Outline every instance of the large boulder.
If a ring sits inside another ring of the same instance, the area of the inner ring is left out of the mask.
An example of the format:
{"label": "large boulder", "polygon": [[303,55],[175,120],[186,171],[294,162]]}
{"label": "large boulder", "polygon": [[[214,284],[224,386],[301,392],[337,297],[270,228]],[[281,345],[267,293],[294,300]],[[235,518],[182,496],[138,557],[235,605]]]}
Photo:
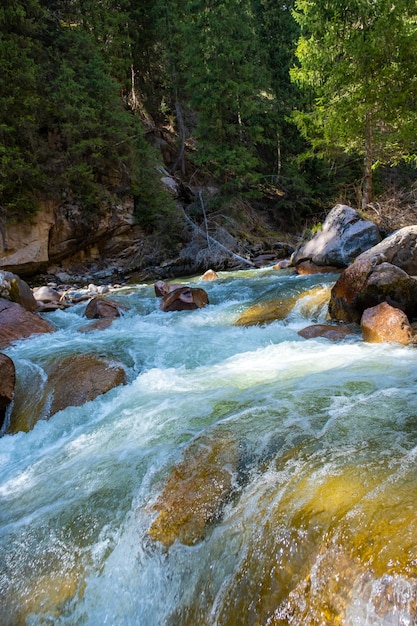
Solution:
{"label": "large boulder", "polygon": [[91,355],[74,355],[63,360],[59,359],[54,361],[45,368],[48,375],[48,385],[53,394],[49,416],[69,406],[80,406],[119,385],[126,383],[126,372],[121,364]]}
{"label": "large boulder", "polygon": [[19,304],[27,310],[32,312],[37,309],[37,304],[32,291],[28,284],[17,275],[8,271],[0,270],[0,298],[3,298]]}
{"label": "large boulder", "polygon": [[413,330],[405,313],[397,308],[390,306],[387,302],[383,302],[375,306],[367,309],[363,313],[361,320],[361,324],[362,334],[364,341],[373,343],[386,342],[393,342],[407,345],[413,341]]}
{"label": "large boulder", "polygon": [[28,311],[18,304],[4,299],[0,298],[0,349],[7,347],[15,341],[37,334],[54,332],[55,328],[47,321],[41,318],[37,315]]}
{"label": "large boulder", "polygon": [[11,358],[4,354],[0,354],[0,429],[2,428],[6,414],[6,411],[13,398],[16,379],[15,367]]}
{"label": "large boulder", "polygon": [[356,210],[346,205],[338,204],[332,210],[327,217],[320,231],[293,255],[292,262],[295,266],[304,261],[309,261],[319,266],[327,266],[346,267],[361,253],[377,244],[381,240],[378,228],[374,223],[363,219]]}
{"label": "large boulder", "polygon": [[24,382],[25,389],[17,383],[14,405],[8,432],[13,433],[20,431],[29,432],[39,419],[48,419],[59,411],[71,406],[80,406],[107,392],[115,387],[126,383],[126,372],[122,364],[106,359],[87,354],[80,354],[67,357],[54,359],[44,366],[44,372],[47,380],[38,380],[32,371],[28,380]]}
{"label": "large boulder", "polygon": [[161,310],[167,312],[187,310],[193,310],[205,307],[209,302],[207,294],[203,289],[183,286],[163,296],[160,305]]}
{"label": "large boulder", "polygon": [[361,254],[349,267],[345,269],[332,289],[329,307],[329,313],[332,318],[342,321],[359,323],[361,317],[364,310],[385,301],[393,306],[402,310],[411,318],[417,316],[417,282],[414,277],[417,273],[417,226],[409,226],[397,231],[369,250]]}
{"label": "large boulder", "polygon": [[402,269],[408,274],[413,276],[417,276],[417,225],[413,225],[402,228],[396,231],[371,248],[360,255],[356,260],[369,264],[371,267],[384,262],[390,263]]}

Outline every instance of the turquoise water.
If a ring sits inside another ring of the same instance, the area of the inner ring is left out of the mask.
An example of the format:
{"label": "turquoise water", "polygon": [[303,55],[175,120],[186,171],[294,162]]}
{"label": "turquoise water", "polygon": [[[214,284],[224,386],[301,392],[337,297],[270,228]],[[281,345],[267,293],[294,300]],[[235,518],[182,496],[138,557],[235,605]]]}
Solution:
{"label": "turquoise water", "polygon": [[316,286],[329,287],[335,276],[300,277],[289,273],[259,270],[222,274],[216,283],[195,283],[207,290],[211,305],[199,311],[162,313],[150,285],[133,285],[113,294],[125,311],[105,332],[77,333],[85,323],[83,304],[48,316],[58,331],[17,343],[5,351],[15,362],[19,381],[16,407],[36,405],[36,395],[45,383],[44,365],[52,358],[83,352],[123,362],[129,382],[80,407],[70,407],[40,422],[30,431],[0,438],[0,564],[1,624],[135,625],[417,624],[417,467],[416,349],[388,344],[365,344],[357,333],[336,344],[325,339],[303,340],[296,332],[313,321],[326,321],[326,307],[296,305],[286,319],[265,326],[237,327],[234,323],[251,304],[276,298],[298,297]]}

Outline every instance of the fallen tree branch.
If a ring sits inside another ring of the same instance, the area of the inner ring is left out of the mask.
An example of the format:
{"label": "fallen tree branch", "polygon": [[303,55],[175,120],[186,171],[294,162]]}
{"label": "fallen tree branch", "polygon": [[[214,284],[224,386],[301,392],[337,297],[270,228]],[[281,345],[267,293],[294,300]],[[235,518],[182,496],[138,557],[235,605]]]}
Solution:
{"label": "fallen tree branch", "polygon": [[249,260],[235,253],[222,244],[207,233],[190,219],[183,209],[183,212],[186,222],[197,232],[203,237],[223,250],[241,262],[246,264],[251,267],[255,267],[255,264]]}

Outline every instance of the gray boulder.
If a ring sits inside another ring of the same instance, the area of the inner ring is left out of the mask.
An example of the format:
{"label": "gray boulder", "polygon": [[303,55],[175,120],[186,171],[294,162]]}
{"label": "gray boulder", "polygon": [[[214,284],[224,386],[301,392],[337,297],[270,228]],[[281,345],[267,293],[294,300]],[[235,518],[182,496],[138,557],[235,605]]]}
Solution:
{"label": "gray boulder", "polygon": [[320,231],[294,254],[292,260],[293,266],[305,261],[310,261],[319,266],[327,266],[346,267],[361,253],[376,245],[381,239],[378,227],[372,222],[363,219],[356,210],[346,205],[338,204],[332,210],[327,217]]}
{"label": "gray boulder", "polygon": [[0,298],[2,298],[21,305],[25,309],[31,312],[35,311],[37,307],[37,303],[34,297],[31,289],[28,284],[17,275],[8,271],[0,270]]}

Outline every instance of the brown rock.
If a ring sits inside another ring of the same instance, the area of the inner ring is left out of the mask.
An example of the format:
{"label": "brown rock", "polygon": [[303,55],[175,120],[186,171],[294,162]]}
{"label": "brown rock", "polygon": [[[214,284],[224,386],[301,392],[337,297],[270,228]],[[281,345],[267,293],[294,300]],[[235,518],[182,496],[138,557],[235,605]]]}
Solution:
{"label": "brown rock", "polygon": [[417,312],[417,281],[399,267],[386,262],[372,264],[372,260],[368,258],[359,259],[345,270],[332,289],[329,307],[329,313],[332,318],[341,321],[359,323],[364,310],[385,301],[393,306],[402,310],[412,318]]}
{"label": "brown rock", "polygon": [[80,406],[119,385],[126,383],[126,372],[122,366],[90,355],[75,355],[62,360],[56,360],[45,368],[49,376],[48,387],[54,392],[49,416],[69,406]]}
{"label": "brown rock", "polygon": [[294,306],[298,298],[294,297],[292,298],[278,299],[254,304],[241,314],[234,325],[247,327],[250,326],[268,324],[278,320],[282,320],[285,319]]}
{"label": "brown rock", "polygon": [[310,339],[314,338],[321,337],[328,339],[332,341],[340,341],[344,339],[347,335],[353,334],[352,330],[348,328],[340,326],[336,326],[328,324],[317,324],[306,327],[297,332],[302,337],[306,339]]}
{"label": "brown rock", "polygon": [[341,269],[337,267],[331,266],[321,266],[317,265],[311,261],[307,260],[308,261],[303,261],[296,265],[296,272],[300,275],[314,275],[320,273],[340,273]]}
{"label": "brown rock", "polygon": [[105,298],[97,297],[93,297],[87,305],[83,315],[89,319],[94,319],[113,318],[120,317],[120,311],[117,303],[111,300]]}
{"label": "brown rock", "polygon": [[202,275],[201,280],[208,281],[213,281],[218,279],[219,277],[217,273],[211,269],[209,269]]}
{"label": "brown rock", "polygon": [[112,323],[114,318],[108,317],[106,318],[98,319],[90,324],[81,327],[76,330],[81,333],[90,332],[98,330],[104,330],[110,327]]}
{"label": "brown rock", "polygon": [[390,306],[387,302],[383,302],[375,306],[367,309],[362,314],[361,324],[362,334],[364,341],[376,343],[383,342],[393,342],[407,345],[412,341],[413,335],[413,331],[405,313],[397,308]]}
{"label": "brown rock", "polygon": [[9,345],[18,340],[36,334],[54,332],[54,327],[48,321],[44,320],[35,314],[28,311],[18,304],[4,299],[0,298],[0,349],[4,348]]}
{"label": "brown rock", "polygon": [[227,499],[232,492],[234,483],[232,473],[238,463],[238,445],[228,437],[223,435],[212,438],[204,437],[195,442],[186,452],[183,461],[174,467],[165,487],[153,508],[158,514],[148,532],[150,537],[168,547],[177,539],[185,545],[191,545],[204,538],[208,524],[218,518]]}
{"label": "brown rock", "polygon": [[372,268],[368,261],[362,261],[358,259],[356,262],[351,265],[344,271],[336,282],[331,291],[329,306],[329,313],[332,318],[341,321],[359,323],[361,315],[363,311],[360,301],[360,292],[363,287]]}
{"label": "brown rock", "polygon": [[193,310],[205,307],[209,302],[207,294],[203,289],[184,286],[176,289],[168,294],[164,295],[159,306],[163,311],[168,312],[186,310]]}
{"label": "brown rock", "polygon": [[168,294],[177,289],[185,287],[185,285],[180,284],[168,283],[164,281],[157,281],[154,286],[156,296],[161,297],[162,297]]}
{"label": "brown rock", "polygon": [[[117,386],[126,383],[126,373],[121,364],[98,358],[88,354],[86,355],[75,355],[62,359],[55,359],[46,365],[44,370],[47,375],[46,383],[32,376],[25,384],[25,390],[16,385],[16,395],[8,433],[14,433],[20,431],[29,432],[39,419],[47,419],[59,411],[71,406],[80,406],[107,392]],[[30,398],[26,397],[25,392],[29,394]]]}
{"label": "brown rock", "polygon": [[291,267],[291,261],[288,259],[283,259],[277,262],[273,267],[273,269],[279,270],[282,269],[286,269],[290,267]]}
{"label": "brown rock", "polygon": [[2,427],[6,414],[6,410],[13,398],[16,379],[15,367],[11,358],[4,354],[0,354],[0,428]]}

